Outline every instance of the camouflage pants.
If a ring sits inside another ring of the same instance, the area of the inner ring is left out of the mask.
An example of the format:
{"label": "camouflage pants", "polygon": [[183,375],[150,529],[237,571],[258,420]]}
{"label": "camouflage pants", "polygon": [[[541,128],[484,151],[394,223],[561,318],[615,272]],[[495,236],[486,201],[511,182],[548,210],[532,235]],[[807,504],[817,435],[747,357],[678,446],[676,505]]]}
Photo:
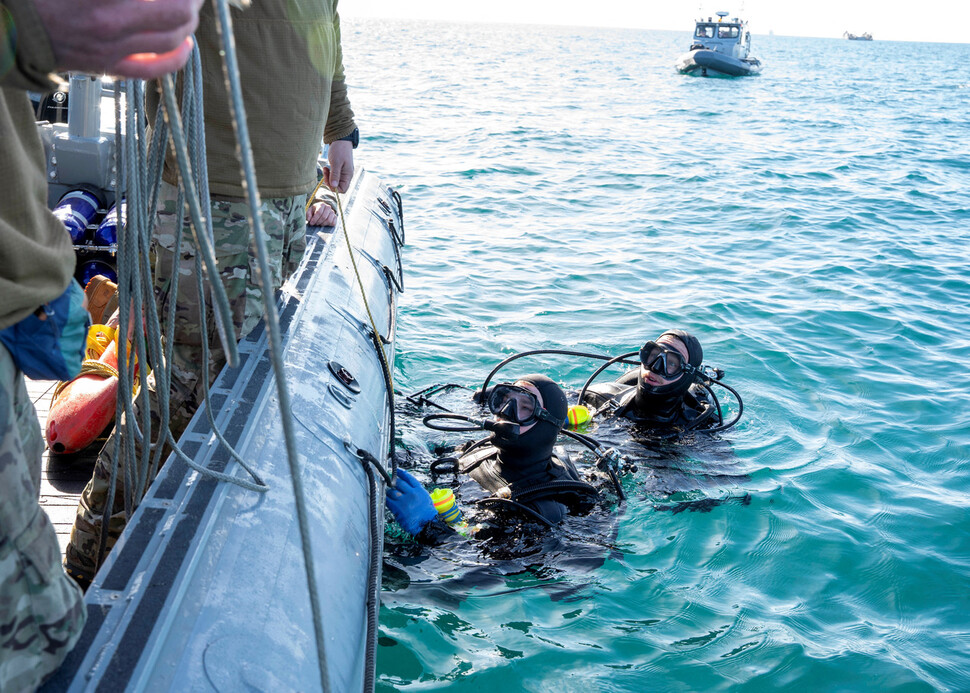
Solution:
{"label": "camouflage pants", "polygon": [[[169,394],[170,429],[177,440],[203,400],[202,370],[207,370],[208,384],[212,382],[227,362],[219,339],[208,290],[205,307],[199,304],[195,262],[196,252],[190,241],[189,220],[185,218],[181,252],[176,263],[175,238],[177,222],[175,188],[164,183],[158,203],[154,240],[155,262],[154,289],[163,325],[169,310],[175,310],[175,329]],[[237,341],[245,338],[259,322],[263,312],[262,293],[258,283],[258,262],[250,244],[249,210],[247,203],[240,201],[213,200],[211,207],[217,265],[228,297]],[[83,491],[65,557],[65,569],[85,588],[98,568],[99,539],[103,513],[109,494],[109,481],[115,450],[116,427],[96,461],[92,478]],[[277,290],[300,263],[306,246],[305,194],[296,197],[263,199],[261,211],[273,288]],[[119,471],[117,488],[108,527],[107,544],[109,551],[127,523],[122,483],[123,473]],[[135,401],[136,411],[147,405],[151,408],[152,430],[157,431],[160,420],[158,399],[154,378],[150,376],[148,391],[143,391]],[[200,327],[201,310],[206,311],[208,333],[203,337]],[[211,360],[204,365],[203,338],[208,342]],[[176,295],[172,295],[172,279],[175,272],[179,274]]]}
{"label": "camouflage pants", "polygon": [[3,495],[0,505],[0,691],[33,691],[59,666],[80,635],[86,616],[78,589],[60,568],[58,542],[52,524],[38,504],[43,446],[39,422],[26,390],[24,380],[5,347],[0,346],[0,485]]}

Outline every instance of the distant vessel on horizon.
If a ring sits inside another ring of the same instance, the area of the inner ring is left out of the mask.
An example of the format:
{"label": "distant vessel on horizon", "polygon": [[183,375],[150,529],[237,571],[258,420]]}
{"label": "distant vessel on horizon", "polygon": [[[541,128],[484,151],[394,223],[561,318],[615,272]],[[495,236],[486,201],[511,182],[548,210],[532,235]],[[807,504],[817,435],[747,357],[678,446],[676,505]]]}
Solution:
{"label": "distant vessel on horizon", "polygon": [[867,32],[860,35],[856,35],[847,31],[843,33],[843,37],[849,40],[858,41],[872,41],[873,39],[871,34]]}

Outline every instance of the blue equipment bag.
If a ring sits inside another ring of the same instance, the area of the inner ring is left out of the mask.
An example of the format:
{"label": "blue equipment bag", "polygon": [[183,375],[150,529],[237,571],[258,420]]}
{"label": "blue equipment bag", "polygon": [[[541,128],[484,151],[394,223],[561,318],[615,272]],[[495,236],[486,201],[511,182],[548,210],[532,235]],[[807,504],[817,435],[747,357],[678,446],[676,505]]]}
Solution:
{"label": "blue equipment bag", "polygon": [[[90,317],[83,305],[84,293],[77,281],[72,278],[67,288],[61,296],[44,305],[36,312],[0,332],[0,341],[10,352],[19,369],[30,378],[38,380],[71,380],[79,373],[85,354],[87,332],[91,324]],[[39,315],[42,311],[47,319],[41,320]]]}

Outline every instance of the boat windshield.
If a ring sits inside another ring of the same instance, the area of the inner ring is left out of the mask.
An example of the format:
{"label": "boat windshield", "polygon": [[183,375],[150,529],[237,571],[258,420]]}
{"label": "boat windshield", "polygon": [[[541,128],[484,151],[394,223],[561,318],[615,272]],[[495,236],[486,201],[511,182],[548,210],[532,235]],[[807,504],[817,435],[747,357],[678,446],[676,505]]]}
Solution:
{"label": "boat windshield", "polygon": [[716,24],[699,24],[696,26],[695,37],[702,38],[714,38],[716,31]]}
{"label": "boat windshield", "polygon": [[737,25],[720,25],[718,28],[718,38],[725,39],[735,39],[739,37],[740,31],[740,27]]}

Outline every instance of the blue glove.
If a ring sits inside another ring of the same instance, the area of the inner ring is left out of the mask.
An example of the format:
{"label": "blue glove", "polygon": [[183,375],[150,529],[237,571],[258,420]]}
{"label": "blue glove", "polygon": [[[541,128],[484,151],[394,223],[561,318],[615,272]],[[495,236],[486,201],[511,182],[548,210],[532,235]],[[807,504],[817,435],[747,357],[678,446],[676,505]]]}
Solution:
{"label": "blue glove", "polygon": [[411,534],[416,535],[430,522],[438,516],[437,512],[429,494],[414,477],[404,470],[399,468],[396,473],[397,481],[396,488],[392,487],[387,489],[386,504],[401,527]]}

